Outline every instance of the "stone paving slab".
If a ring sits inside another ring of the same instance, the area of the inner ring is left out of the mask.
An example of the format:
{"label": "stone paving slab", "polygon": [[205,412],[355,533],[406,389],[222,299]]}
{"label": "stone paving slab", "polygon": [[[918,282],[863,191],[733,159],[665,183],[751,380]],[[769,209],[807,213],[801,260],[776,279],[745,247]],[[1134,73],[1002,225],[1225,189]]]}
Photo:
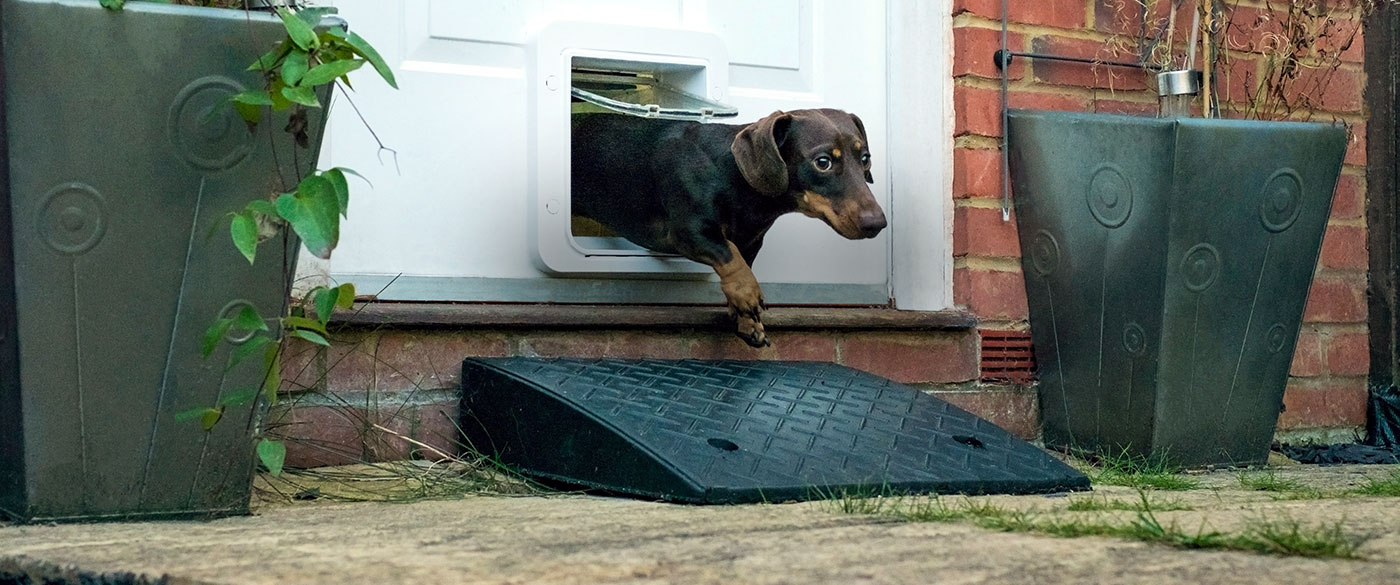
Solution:
{"label": "stone paving slab", "polygon": [[[844,514],[830,503],[729,506],[690,506],[581,495],[525,496],[475,496],[407,503],[303,503],[263,506],[256,515],[210,521],[11,526],[0,527],[0,572],[130,574],[182,584],[307,584],[480,583],[484,584],[681,583],[1028,583],[1375,584],[1400,582],[1400,498],[1363,497],[1311,500],[1277,500],[1275,495],[1243,490],[1234,471],[1202,475],[1202,490],[1151,494],[1187,502],[1193,510],[1158,513],[1162,521],[1226,529],[1256,516],[1286,516],[1307,525],[1340,521],[1349,530],[1372,537],[1359,550],[1363,560],[1315,559],[1234,552],[1186,550],[1110,537],[1060,538],[1022,533],[992,532],[964,523],[908,523],[881,516]],[[1390,468],[1358,466],[1327,468],[1301,466],[1280,471],[1279,476],[1334,489],[1390,473]],[[1054,511],[1077,496],[996,496],[978,499],[1014,509]],[[1139,496],[1132,488],[1100,487],[1092,496],[1129,501]]]}

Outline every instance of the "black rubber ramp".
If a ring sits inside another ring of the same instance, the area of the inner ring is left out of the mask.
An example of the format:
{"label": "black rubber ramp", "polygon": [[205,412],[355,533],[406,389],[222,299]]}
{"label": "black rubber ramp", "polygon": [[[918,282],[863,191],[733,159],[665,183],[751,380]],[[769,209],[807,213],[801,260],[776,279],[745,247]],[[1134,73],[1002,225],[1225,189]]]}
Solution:
{"label": "black rubber ramp", "polygon": [[828,363],[668,360],[514,358],[472,358],[464,361],[462,427],[473,447],[528,475],[603,491],[693,503],[737,503],[815,499],[835,493],[904,493],[1025,494],[1089,489],[1087,477],[1036,447],[971,414],[923,392],[862,371]]}

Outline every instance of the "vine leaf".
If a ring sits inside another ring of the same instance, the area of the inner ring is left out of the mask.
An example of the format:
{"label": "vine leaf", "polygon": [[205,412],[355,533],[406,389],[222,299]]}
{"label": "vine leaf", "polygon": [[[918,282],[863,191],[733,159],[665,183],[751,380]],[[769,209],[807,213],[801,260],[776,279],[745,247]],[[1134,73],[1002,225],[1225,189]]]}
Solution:
{"label": "vine leaf", "polygon": [[296,46],[304,51],[310,51],[319,47],[319,40],[312,26],[284,7],[278,9],[278,13],[281,18],[290,39]]}
{"label": "vine leaf", "polygon": [[339,289],[322,288],[317,290],[314,299],[314,304],[317,317],[322,326],[328,321],[334,309],[339,303]]}
{"label": "vine leaf", "polygon": [[242,213],[234,216],[231,226],[231,234],[235,246],[252,265],[254,261],[258,242],[258,229],[256,220],[251,213]]}
{"label": "vine leaf", "polygon": [[279,215],[289,223],[308,249],[319,258],[328,259],[338,242],[340,205],[333,185],[326,179],[318,175],[309,175],[298,186],[296,192],[283,194],[276,200],[276,208]]}
{"label": "vine leaf", "polygon": [[216,320],[206,331],[202,343],[202,355],[207,358],[217,346],[219,341],[225,337],[234,324],[234,318],[223,318]]}
{"label": "vine leaf", "polygon": [[274,341],[272,337],[265,335],[258,335],[245,342],[234,347],[230,355],[229,369],[233,367],[258,351],[262,349],[268,344]]}
{"label": "vine leaf", "polygon": [[318,345],[329,347],[330,343],[321,335],[313,331],[304,329],[297,329],[290,334]]}
{"label": "vine leaf", "polygon": [[340,206],[340,214],[344,217],[348,217],[349,190],[347,180],[345,176],[345,169],[335,167],[321,174],[328,180],[334,189]]}
{"label": "vine leaf", "polygon": [[320,107],[320,103],[312,86],[298,86],[292,87],[288,87],[283,87],[280,94],[290,102],[312,107]]}
{"label": "vine leaf", "polygon": [[392,88],[399,89],[392,71],[379,53],[366,41],[354,32],[332,29],[328,31],[334,36],[342,38],[354,53],[367,60]]}
{"label": "vine leaf", "polygon": [[278,477],[281,473],[285,462],[286,452],[286,446],[282,442],[268,439],[262,439],[257,446],[256,450],[261,462],[268,470],[273,475]]}
{"label": "vine leaf", "polygon": [[212,429],[221,419],[224,412],[224,406],[214,408],[206,407],[197,408],[177,413],[174,418],[178,421],[199,420],[203,429],[207,431]]}
{"label": "vine leaf", "polygon": [[272,71],[277,65],[292,49],[295,45],[288,39],[281,43],[275,48],[261,56],[247,68],[250,71]]}
{"label": "vine leaf", "polygon": [[306,51],[300,50],[294,50],[287,54],[283,62],[281,70],[281,76],[286,84],[294,86],[300,84],[310,68],[309,61],[310,55]]}
{"label": "vine leaf", "polygon": [[[306,72],[300,79],[300,83],[313,86],[329,83],[361,67],[366,62],[362,60],[338,60],[319,65]],[[284,78],[287,76],[284,70]]]}
{"label": "vine leaf", "polygon": [[244,305],[235,319],[234,325],[238,328],[245,331],[268,331],[269,329],[265,321],[251,305]]}
{"label": "vine leaf", "polygon": [[347,309],[351,309],[356,295],[355,286],[351,283],[346,283],[337,287],[338,292],[338,299],[336,305],[341,308]]}
{"label": "vine leaf", "polygon": [[284,325],[294,330],[307,330],[314,331],[322,335],[326,334],[324,326],[320,321],[304,317],[294,316],[283,318]]}

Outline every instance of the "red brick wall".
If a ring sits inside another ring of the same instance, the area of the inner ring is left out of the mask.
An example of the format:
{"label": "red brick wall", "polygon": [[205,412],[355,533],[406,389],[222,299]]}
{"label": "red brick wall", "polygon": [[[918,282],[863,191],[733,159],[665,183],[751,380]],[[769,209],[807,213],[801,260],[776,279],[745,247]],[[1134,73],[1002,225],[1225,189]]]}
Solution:
{"label": "red brick wall", "polygon": [[[1367,368],[1365,178],[1362,42],[1358,31],[1349,47],[1338,40],[1352,37],[1357,20],[1348,20],[1321,43],[1340,55],[1341,64],[1327,77],[1308,72],[1289,98],[1296,118],[1345,121],[1352,128],[1351,139],[1308,305],[1279,425],[1281,431],[1349,427],[1364,424]],[[954,173],[954,296],[957,303],[981,317],[985,328],[1014,329],[1026,327],[1027,307],[1020,269],[1015,223],[1001,221],[1000,78],[992,55],[1000,46],[1000,0],[955,0],[953,9],[955,134]],[[1134,61],[1135,44],[1119,33],[1137,32],[1140,23],[1121,9],[1136,4],[1122,0],[1011,0],[1007,41],[1010,49],[1120,61]],[[1017,58],[1008,69],[1010,107],[1023,108],[1156,115],[1156,96],[1142,70]],[[1219,94],[1230,110],[1238,110],[1247,100],[1246,80],[1256,81],[1267,72],[1264,55],[1243,51],[1234,54],[1231,75]],[[1261,22],[1242,14],[1235,22],[1247,25],[1231,38],[1253,49],[1276,20]],[[1189,31],[1190,13],[1185,10],[1178,17],[1176,38],[1183,43]],[[1240,10],[1258,12],[1264,4],[1243,0]]]}

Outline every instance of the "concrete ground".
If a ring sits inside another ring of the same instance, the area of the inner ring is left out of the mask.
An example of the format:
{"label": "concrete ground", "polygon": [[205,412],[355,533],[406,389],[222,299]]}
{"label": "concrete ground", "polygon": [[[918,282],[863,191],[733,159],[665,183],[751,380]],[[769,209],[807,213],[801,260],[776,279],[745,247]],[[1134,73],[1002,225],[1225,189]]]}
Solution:
{"label": "concrete ground", "polygon": [[[1306,538],[1321,535],[1358,544],[1357,559],[1298,557],[1226,550],[1194,550],[1124,538],[1050,536],[1019,531],[1031,526],[1127,525],[1144,518],[1135,510],[1144,497],[1134,488],[1098,484],[1092,493],[1043,496],[943,497],[935,508],[926,500],[888,498],[874,501],[846,498],[827,502],[703,507],[580,495],[456,495],[406,502],[275,501],[258,505],[255,515],[210,521],[57,525],[0,526],[0,584],[26,583],[15,574],[85,583],[159,581],[196,584],[299,584],[488,583],[492,584],[673,583],[1017,583],[1056,584],[1111,583],[1247,584],[1252,583],[1400,583],[1400,497],[1357,495],[1353,490],[1377,480],[1397,478],[1392,466],[1294,466],[1259,472],[1219,471],[1192,476],[1200,485],[1191,491],[1144,491],[1159,525],[1186,535],[1238,535],[1267,525]],[[386,478],[365,477],[352,487],[330,485],[322,478],[300,478],[300,486],[261,484],[304,496],[370,493]],[[892,511],[921,509],[978,510],[978,514],[914,523]],[[1073,502],[1123,510],[1066,511]],[[996,525],[984,521],[990,517],[1020,519]]]}

